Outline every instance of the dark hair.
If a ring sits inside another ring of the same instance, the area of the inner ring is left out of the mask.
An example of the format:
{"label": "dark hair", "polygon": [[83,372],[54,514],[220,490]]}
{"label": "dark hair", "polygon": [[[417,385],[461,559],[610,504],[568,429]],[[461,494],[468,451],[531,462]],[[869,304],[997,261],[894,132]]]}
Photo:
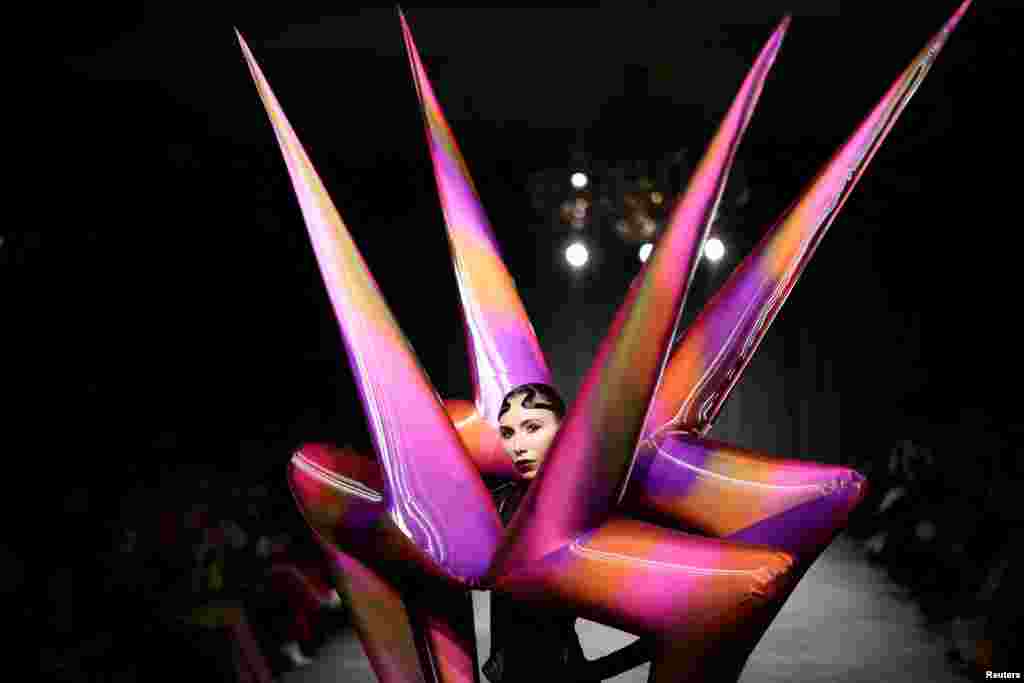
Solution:
{"label": "dark hair", "polygon": [[498,419],[511,408],[510,399],[521,395],[525,396],[522,402],[522,407],[530,409],[547,409],[553,412],[560,421],[566,413],[565,405],[555,388],[549,385],[541,383],[531,383],[518,386],[507,393],[503,400],[498,415]]}

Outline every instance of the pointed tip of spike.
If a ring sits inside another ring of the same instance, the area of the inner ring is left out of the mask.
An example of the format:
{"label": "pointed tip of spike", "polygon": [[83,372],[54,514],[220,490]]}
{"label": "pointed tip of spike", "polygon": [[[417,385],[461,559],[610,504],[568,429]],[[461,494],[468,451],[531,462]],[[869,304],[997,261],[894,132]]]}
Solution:
{"label": "pointed tip of spike", "polygon": [[411,30],[408,24],[405,16],[400,7],[396,4],[399,14],[402,35],[405,46],[407,56],[413,66],[414,77],[414,81],[418,90],[420,86],[418,80],[415,76],[416,69],[415,65],[419,60],[419,55],[413,39]]}
{"label": "pointed tip of spike", "polygon": [[235,33],[240,46],[243,52],[247,57],[250,56],[251,52],[247,42],[237,27],[233,27]]}
{"label": "pointed tip of spike", "polygon": [[792,14],[786,14],[779,22],[767,44],[774,46],[774,49],[778,49],[792,22]]}
{"label": "pointed tip of spike", "polygon": [[955,27],[970,6],[973,0],[963,0],[963,1],[949,21],[947,25],[950,30]]}
{"label": "pointed tip of spike", "polygon": [[409,47],[408,43],[412,40],[412,34],[405,15],[400,6],[396,5],[396,10],[397,8],[403,38],[406,42],[407,51]]}
{"label": "pointed tip of spike", "polygon": [[957,27],[973,0],[963,0],[956,10],[937,33],[933,36],[926,49],[932,58],[943,48],[948,38]]}
{"label": "pointed tip of spike", "polygon": [[765,63],[770,67],[779,51],[792,20],[792,14],[786,14],[780,21],[771,35],[759,52],[758,60],[766,60]]}

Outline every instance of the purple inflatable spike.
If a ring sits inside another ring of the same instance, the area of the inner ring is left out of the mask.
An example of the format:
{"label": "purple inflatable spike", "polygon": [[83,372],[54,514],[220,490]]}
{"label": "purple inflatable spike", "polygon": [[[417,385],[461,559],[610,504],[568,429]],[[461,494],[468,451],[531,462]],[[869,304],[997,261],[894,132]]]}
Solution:
{"label": "purple inflatable spike", "polygon": [[461,302],[478,414],[493,425],[497,425],[497,412],[505,395],[513,388],[526,383],[551,384],[551,377],[534,331],[511,278],[502,260],[489,223],[464,160],[428,79],[404,16],[400,15],[404,39],[423,116],[430,153],[445,220]]}
{"label": "purple inflatable spike", "polygon": [[820,171],[699,314],[674,349],[657,392],[645,429],[647,435],[662,429],[684,429],[707,433],[768,329],[873,156],[930,69],[943,45],[962,17],[969,4],[967,0],[912,61],[851,136]]}
{"label": "purple inflatable spike", "polygon": [[611,511],[628,476],[635,447],[676,326],[707,230],[723,189],[736,152],[789,23],[788,17],[780,24],[755,61],[693,177],[647,267],[625,301],[586,376],[581,389],[535,481],[510,526],[510,538],[496,557],[495,572],[502,573],[519,564],[532,562],[585,531],[599,526]]}

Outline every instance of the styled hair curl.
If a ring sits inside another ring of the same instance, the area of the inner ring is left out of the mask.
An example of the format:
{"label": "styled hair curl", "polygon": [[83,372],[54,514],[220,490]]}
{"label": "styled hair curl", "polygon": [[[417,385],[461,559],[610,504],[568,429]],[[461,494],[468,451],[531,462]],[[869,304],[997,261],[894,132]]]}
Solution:
{"label": "styled hair curl", "polygon": [[505,395],[498,414],[498,419],[511,408],[511,399],[523,395],[522,407],[530,409],[547,409],[554,413],[560,421],[564,416],[566,411],[564,402],[554,387],[541,383],[532,383],[517,386]]}

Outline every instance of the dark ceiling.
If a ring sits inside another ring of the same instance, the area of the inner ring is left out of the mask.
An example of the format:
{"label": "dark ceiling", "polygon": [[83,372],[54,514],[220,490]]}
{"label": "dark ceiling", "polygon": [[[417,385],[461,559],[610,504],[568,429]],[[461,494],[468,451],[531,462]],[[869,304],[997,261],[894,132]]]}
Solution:
{"label": "dark ceiling", "polygon": [[[132,15],[85,8],[67,15],[56,36],[63,42],[65,79],[45,88],[36,108],[52,162],[44,177],[58,189],[54,220],[7,225],[1,256],[27,268],[28,311],[66,375],[94,388],[109,414],[130,414],[141,431],[169,428],[176,420],[201,432],[223,406],[239,431],[334,402],[339,412],[356,409],[338,398],[351,393],[335,327],[274,140],[231,27],[244,33],[413,342],[441,385],[464,391],[464,370],[453,371],[461,350],[435,329],[458,329],[457,307],[416,103],[394,8],[359,9],[342,16],[289,16],[282,12],[183,14],[151,3]],[[531,173],[568,168],[573,150],[612,162],[699,153],[758,49],[787,10],[795,18],[739,155],[752,200],[733,228],[734,251],[742,254],[849,132],[954,8],[954,2],[934,2],[909,10],[841,11],[840,2],[719,2],[579,9],[403,9],[545,344],[583,368],[586,353],[566,332],[579,328],[596,341],[636,264],[631,252],[592,277],[567,314],[564,270],[556,254],[563,234],[548,230],[531,210],[526,189]],[[831,328],[835,362],[857,380],[842,400],[854,410],[928,390],[931,404],[985,403],[1014,359],[1006,321],[1008,292],[1015,291],[1015,180],[1002,170],[1019,126],[1004,93],[1018,79],[1020,11],[1005,2],[976,2],[853,195],[777,324]],[[909,356],[892,353],[888,342],[911,313],[921,322]],[[430,308],[409,280],[433,284]],[[68,329],[82,335],[72,356],[66,353]],[[67,305],[69,278],[78,304]]]}

